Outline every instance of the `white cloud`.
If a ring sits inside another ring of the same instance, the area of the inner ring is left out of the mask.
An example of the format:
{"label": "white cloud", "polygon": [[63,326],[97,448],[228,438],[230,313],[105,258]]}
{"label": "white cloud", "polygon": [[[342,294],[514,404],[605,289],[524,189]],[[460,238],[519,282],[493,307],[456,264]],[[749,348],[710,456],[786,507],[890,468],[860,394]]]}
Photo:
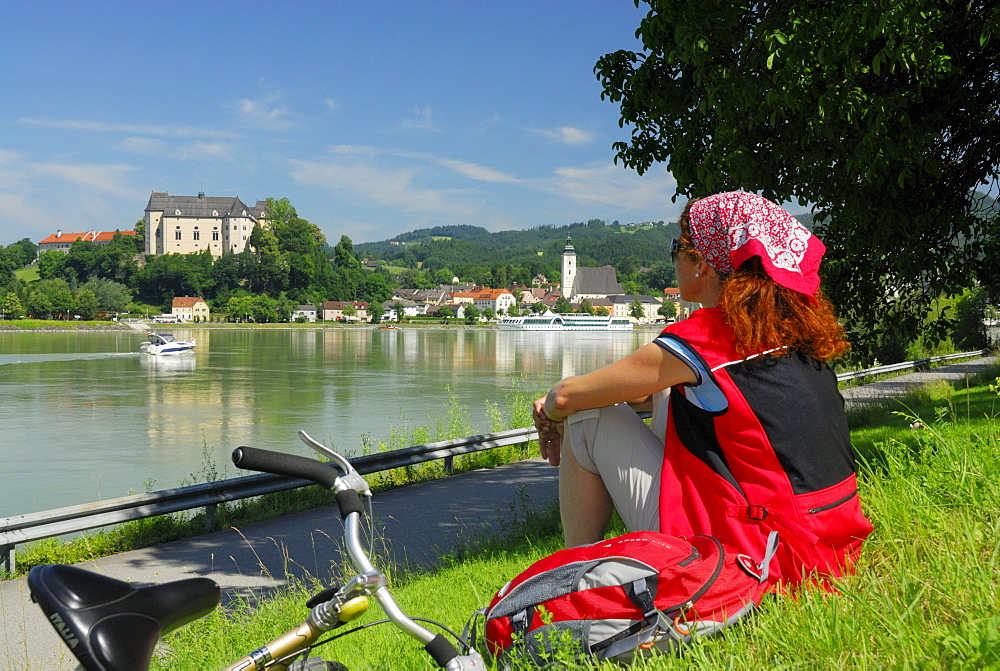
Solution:
{"label": "white cloud", "polygon": [[556,169],[554,177],[538,181],[538,186],[550,194],[585,203],[596,203],[624,210],[663,210],[665,219],[682,210],[682,203],[670,202],[677,182],[665,171],[650,170],[642,177],[632,170],[611,164],[589,167],[564,167]]}
{"label": "white cloud", "polygon": [[563,126],[555,129],[534,129],[535,133],[559,143],[574,146],[579,146],[590,143],[594,138],[593,133],[582,129],[569,126]]}
{"label": "white cloud", "polygon": [[446,168],[462,176],[472,180],[493,183],[518,183],[522,181],[517,177],[489,167],[456,159],[437,157],[431,154],[401,150],[385,150],[363,145],[338,145],[331,148],[331,152],[338,154],[349,154],[365,156],[371,158],[379,156],[389,156],[415,160],[428,164],[435,164]]}
{"label": "white cloud", "polygon": [[516,177],[492,168],[454,159],[442,159],[435,159],[437,163],[454,171],[467,178],[479,181],[494,183],[518,183],[521,181]]}
{"label": "white cloud", "polygon": [[128,152],[146,155],[161,155],[167,146],[164,141],[156,138],[132,136],[124,139],[118,143],[119,149]]}
{"label": "white cloud", "polygon": [[142,198],[142,193],[126,185],[125,180],[128,174],[136,169],[127,165],[71,164],[45,163],[32,165],[32,171],[38,175],[52,177],[97,191],[128,198]]}
{"label": "white cloud", "polygon": [[333,112],[338,111],[343,107],[339,101],[329,98],[325,98],[323,101],[328,111]]}
{"label": "white cloud", "polygon": [[237,111],[240,122],[246,125],[269,130],[288,130],[296,125],[289,119],[290,111],[286,108],[277,105],[281,99],[280,93],[268,92],[256,100],[242,99],[237,102]]}
{"label": "white cloud", "polygon": [[196,137],[237,137],[234,133],[215,129],[192,126],[158,125],[142,125],[68,119],[42,119],[24,118],[19,120],[19,124],[62,130],[74,130],[87,132],[112,133],[160,137],[177,137],[181,138]]}
{"label": "white cloud", "polygon": [[419,173],[418,169],[392,168],[382,168],[359,162],[325,162],[293,161],[294,169],[291,175],[296,181],[337,191],[348,192],[368,203],[380,206],[396,208],[405,212],[431,212],[449,219],[472,216],[476,210],[462,204],[449,201],[446,196],[455,191],[426,188],[416,185],[415,180]]}
{"label": "white cloud", "polygon": [[214,143],[196,142],[180,148],[180,160],[198,160],[202,159],[231,161],[234,157],[234,153],[232,147],[223,143]]}
{"label": "white cloud", "polygon": [[401,126],[405,129],[411,129],[424,130],[436,132],[442,132],[432,121],[433,112],[430,106],[415,108],[413,116],[406,118],[401,122]]}
{"label": "white cloud", "polygon": [[29,237],[36,241],[49,234],[40,235],[40,232],[50,229],[52,233],[58,228],[65,225],[65,218],[45,208],[32,204],[23,193],[13,193],[0,191],[0,209],[4,222],[3,239],[0,244],[7,244],[25,237]]}

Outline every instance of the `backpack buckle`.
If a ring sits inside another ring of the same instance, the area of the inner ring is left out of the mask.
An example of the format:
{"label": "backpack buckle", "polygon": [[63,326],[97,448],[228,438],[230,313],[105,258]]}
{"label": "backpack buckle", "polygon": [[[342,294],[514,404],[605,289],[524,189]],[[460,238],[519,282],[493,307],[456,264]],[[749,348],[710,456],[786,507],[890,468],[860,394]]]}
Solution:
{"label": "backpack buckle", "polygon": [[766,507],[758,505],[747,505],[747,517],[752,520],[761,521],[765,519],[769,516],[769,512]]}

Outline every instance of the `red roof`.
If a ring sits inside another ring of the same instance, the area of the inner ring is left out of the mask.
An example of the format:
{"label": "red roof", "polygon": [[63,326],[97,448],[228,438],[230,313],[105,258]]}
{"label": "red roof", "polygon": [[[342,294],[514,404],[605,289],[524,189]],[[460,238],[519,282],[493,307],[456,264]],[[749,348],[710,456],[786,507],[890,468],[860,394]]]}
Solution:
{"label": "red roof", "polygon": [[177,308],[192,308],[199,302],[204,302],[204,299],[199,297],[192,297],[184,296],[182,297],[175,297],[172,302],[172,307]]}
{"label": "red roof", "polygon": [[[100,232],[89,231],[82,233],[63,233],[59,232],[51,235],[37,243],[40,244],[51,244],[63,242],[75,242],[78,238],[84,241],[101,242],[110,242],[113,238],[116,232]],[[134,230],[119,231],[124,235],[133,236],[136,234]]]}

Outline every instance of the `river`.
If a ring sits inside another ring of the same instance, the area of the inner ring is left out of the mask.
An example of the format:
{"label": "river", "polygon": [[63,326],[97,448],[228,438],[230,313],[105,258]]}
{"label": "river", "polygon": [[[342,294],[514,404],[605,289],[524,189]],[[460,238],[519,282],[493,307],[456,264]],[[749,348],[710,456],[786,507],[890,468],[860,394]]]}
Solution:
{"label": "river", "polygon": [[3,466],[0,517],[179,486],[239,474],[228,461],[231,450],[240,444],[308,455],[295,433],[301,428],[347,455],[359,454],[365,441],[374,443],[427,425],[432,440],[438,427],[447,424],[451,403],[467,412],[472,432],[490,431],[487,402],[504,408],[513,393],[542,391],[563,376],[585,372],[621,357],[652,338],[654,331],[640,330],[630,333],[524,333],[477,329],[202,329],[177,331],[198,340],[197,352],[178,356],[154,356],[138,353],[141,333],[72,331],[65,333],[0,332],[0,452]]}

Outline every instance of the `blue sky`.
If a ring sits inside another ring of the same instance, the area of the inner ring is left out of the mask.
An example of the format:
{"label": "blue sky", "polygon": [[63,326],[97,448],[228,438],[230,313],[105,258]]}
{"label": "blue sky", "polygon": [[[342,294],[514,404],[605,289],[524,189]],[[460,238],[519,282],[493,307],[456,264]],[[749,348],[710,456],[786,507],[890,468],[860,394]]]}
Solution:
{"label": "blue sky", "polygon": [[238,196],[249,204],[267,197],[288,197],[300,215],[321,227],[332,245],[345,233],[356,243],[384,239],[417,228],[448,224],[470,224],[500,230],[564,224],[596,218],[626,222],[675,218],[683,204],[670,202],[675,183],[662,166],[641,177],[613,163],[612,142],[628,137],[618,126],[618,106],[602,100],[592,66],[605,52],[638,46],[634,34],[643,13],[629,0],[322,2],[32,2],[9,0],[0,11],[5,33],[0,55],[0,245],[28,237],[36,241],[56,231],[132,229],[153,190],[182,195]]}

